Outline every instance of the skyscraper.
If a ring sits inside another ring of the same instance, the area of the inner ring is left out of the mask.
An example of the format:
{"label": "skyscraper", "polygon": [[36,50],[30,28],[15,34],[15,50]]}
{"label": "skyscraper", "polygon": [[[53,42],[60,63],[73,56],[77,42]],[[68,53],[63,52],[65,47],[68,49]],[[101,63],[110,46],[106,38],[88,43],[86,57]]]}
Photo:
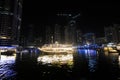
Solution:
{"label": "skyscraper", "polygon": [[55,43],[56,41],[60,43],[61,43],[61,26],[57,24],[55,25],[54,38]]}
{"label": "skyscraper", "polygon": [[105,27],[104,29],[105,33],[105,37],[108,43],[111,42],[117,42],[117,37],[116,33],[115,28],[114,29],[111,25],[110,27]]}
{"label": "skyscraper", "polygon": [[69,25],[65,26],[65,43],[70,44],[75,44],[76,42],[76,22],[72,20],[67,24]]}
{"label": "skyscraper", "polygon": [[104,29],[105,33],[105,37],[108,43],[110,42],[119,43],[120,41],[120,25],[118,24],[114,24],[112,25],[108,26],[110,27],[105,27]]}
{"label": "skyscraper", "polygon": [[84,39],[83,44],[85,44],[90,45],[95,44],[95,34],[93,33],[86,33],[85,35],[84,33],[84,37],[83,35]]}
{"label": "skyscraper", "polygon": [[29,45],[30,46],[31,44],[32,46],[35,38],[34,35],[34,26],[35,25],[31,24],[29,26],[28,24],[28,29],[27,33],[28,31],[27,40],[27,45]]}
{"label": "skyscraper", "polygon": [[54,35],[53,37],[53,32],[50,26],[46,26],[45,36],[46,34],[45,39],[45,43],[48,44],[55,42],[53,41]]}
{"label": "skyscraper", "polygon": [[77,39],[75,40],[77,40],[77,44],[80,45],[82,45],[82,41],[83,43],[82,38],[82,34],[81,30],[77,30],[77,34],[75,35],[77,35]]}
{"label": "skyscraper", "polygon": [[65,18],[65,20],[66,24],[65,22],[64,33],[64,43],[69,44],[76,44],[77,42],[77,34],[76,30],[77,26],[77,18],[81,15],[79,14],[75,15],[63,13],[62,14],[58,14],[58,16],[66,17]]}
{"label": "skyscraper", "polygon": [[20,30],[21,22],[22,7],[22,0],[0,0],[0,45],[4,46],[5,45],[18,45],[19,43]]}

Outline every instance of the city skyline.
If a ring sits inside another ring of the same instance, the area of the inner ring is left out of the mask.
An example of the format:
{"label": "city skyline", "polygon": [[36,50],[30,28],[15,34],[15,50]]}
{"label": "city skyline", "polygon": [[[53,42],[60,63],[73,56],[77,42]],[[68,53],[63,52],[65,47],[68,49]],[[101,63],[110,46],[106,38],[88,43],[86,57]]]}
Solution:
{"label": "city skyline", "polygon": [[[55,3],[50,2],[49,4],[45,4],[45,2],[37,3],[37,1],[35,2],[31,2],[33,1],[25,2],[24,0],[23,9],[23,22],[22,26],[24,26],[30,24],[34,24],[40,27],[36,29],[38,29],[42,27],[41,25],[45,26],[43,25],[52,25],[57,23],[58,20],[59,22],[63,19],[60,20],[57,15],[58,13],[73,14],[73,15],[76,14],[80,13],[80,16],[78,20],[77,20],[79,28],[80,29],[85,33],[89,32],[93,32],[97,34],[95,35],[102,36],[104,35],[104,26],[118,23],[119,25],[120,21],[119,23],[120,18],[118,8],[119,10],[119,6],[118,4],[108,3],[90,3],[70,2],[60,2],[59,5],[56,1]],[[44,4],[44,6],[42,5],[40,4]]]}

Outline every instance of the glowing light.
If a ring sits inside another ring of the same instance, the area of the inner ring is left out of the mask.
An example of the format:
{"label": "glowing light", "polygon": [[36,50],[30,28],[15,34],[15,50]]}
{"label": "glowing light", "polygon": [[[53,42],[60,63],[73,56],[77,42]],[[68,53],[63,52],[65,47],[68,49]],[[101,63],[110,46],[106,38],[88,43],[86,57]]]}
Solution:
{"label": "glowing light", "polygon": [[1,65],[9,63],[15,63],[16,55],[17,54],[15,54],[11,56],[1,55],[0,64]]}
{"label": "glowing light", "polygon": [[10,46],[0,46],[0,52],[3,52],[12,51],[13,53],[17,51],[16,47]]}
{"label": "glowing light", "polygon": [[104,47],[104,51],[111,52],[111,53],[116,52],[118,51],[112,47]]}
{"label": "glowing light", "polygon": [[49,64],[54,65],[55,64],[60,66],[61,65],[68,64],[66,65],[72,66],[73,64],[73,55],[71,54],[64,55],[62,54],[59,55],[55,54],[53,55],[49,55],[39,56],[37,60],[39,63],[45,64]]}
{"label": "glowing light", "polygon": [[118,49],[116,50],[120,50],[120,44],[117,44],[116,48]]}
{"label": "glowing light", "polygon": [[7,37],[3,36],[0,37],[2,39],[7,39]]}
{"label": "glowing light", "polygon": [[47,44],[49,45],[45,44],[46,45],[42,46],[42,48],[37,48],[44,52],[48,52],[61,53],[62,52],[73,53],[74,49],[73,49],[72,45],[67,45],[69,44],[64,45],[66,44],[60,44],[57,43],[53,44]]}
{"label": "glowing light", "polygon": [[117,52],[117,50],[109,50],[109,52]]}
{"label": "glowing light", "polygon": [[119,64],[118,62],[120,68],[120,55],[118,58]]}
{"label": "glowing light", "polygon": [[[11,56],[1,55],[0,62],[0,76],[1,80],[6,79],[4,78],[8,79],[8,77],[12,77],[16,75],[16,70],[15,72],[12,68],[11,70],[11,66],[15,63],[16,58],[16,54],[15,54]],[[3,75],[4,75],[4,76],[3,77]]]}

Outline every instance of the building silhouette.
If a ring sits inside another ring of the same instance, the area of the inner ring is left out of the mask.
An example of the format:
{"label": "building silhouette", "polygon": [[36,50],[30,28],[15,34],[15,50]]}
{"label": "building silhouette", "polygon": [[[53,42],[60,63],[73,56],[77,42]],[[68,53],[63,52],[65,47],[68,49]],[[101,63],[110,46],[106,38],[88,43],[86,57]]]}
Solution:
{"label": "building silhouette", "polygon": [[18,45],[19,43],[20,31],[21,21],[22,7],[22,0],[0,0],[0,45],[4,46],[5,45]]}
{"label": "building silhouette", "polygon": [[95,34],[93,33],[87,33],[83,35],[83,44],[88,45],[96,44],[95,43]]}
{"label": "building silhouette", "polygon": [[83,39],[81,38],[83,38],[81,30],[77,30],[76,33],[77,31],[76,36],[77,34],[77,40],[76,38],[77,42],[75,42],[79,45],[82,45],[83,43]]}
{"label": "building silhouette", "polygon": [[120,41],[120,25],[118,24],[114,24],[109,26],[104,27],[105,37],[107,41],[107,43],[113,42],[114,43],[119,43]]}
{"label": "building silhouette", "polygon": [[72,20],[72,21],[69,22],[67,26],[65,26],[65,43],[68,44],[76,44],[76,22]]}
{"label": "building silhouette", "polygon": [[75,15],[71,14],[62,13],[57,15],[60,17],[61,15],[61,17],[65,17],[65,22],[66,22],[64,26],[64,43],[69,44],[76,44],[77,42],[77,32],[76,31],[77,25],[76,21],[77,23],[77,18],[81,15],[79,14]]}
{"label": "building silhouette", "polygon": [[30,45],[28,46],[33,45],[34,39],[35,39],[34,32],[34,27],[36,27],[32,24],[30,24],[29,26],[28,24],[28,27],[27,31],[28,29],[27,34],[27,45]]}
{"label": "building silhouette", "polygon": [[113,26],[115,29],[117,38],[116,42],[119,43],[120,41],[120,24],[114,24]]}
{"label": "building silhouette", "polygon": [[98,37],[100,38],[96,38],[96,44],[100,46],[102,46],[102,44],[106,44],[106,38],[104,37]]}
{"label": "building silhouette", "polygon": [[51,27],[50,26],[46,26],[45,35],[45,43],[48,44],[55,42],[53,40],[54,36],[53,35],[53,31]]}
{"label": "building silhouette", "polygon": [[54,40],[55,42],[58,41],[56,42],[61,43],[62,34],[61,36],[62,33],[61,30],[61,26],[57,24],[55,24],[54,33]]}

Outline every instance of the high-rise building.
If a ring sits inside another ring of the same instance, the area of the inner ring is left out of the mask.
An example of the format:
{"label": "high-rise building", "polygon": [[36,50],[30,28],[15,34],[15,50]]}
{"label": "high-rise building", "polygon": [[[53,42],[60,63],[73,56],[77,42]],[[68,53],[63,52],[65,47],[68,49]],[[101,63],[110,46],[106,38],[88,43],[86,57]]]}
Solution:
{"label": "high-rise building", "polygon": [[104,37],[98,37],[100,38],[96,38],[96,44],[100,45],[101,47],[102,44],[106,44],[106,38]]}
{"label": "high-rise building", "polygon": [[55,42],[58,41],[56,42],[61,43],[61,39],[62,41],[61,37],[62,38],[61,32],[62,34],[61,30],[61,26],[57,24],[55,24],[54,33],[54,40]]}
{"label": "high-rise building", "polygon": [[78,45],[82,45],[83,40],[82,39],[82,32],[79,30],[77,30],[77,43]]}
{"label": "high-rise building", "polygon": [[114,29],[111,25],[110,27],[105,27],[104,29],[105,33],[105,37],[108,43],[111,42],[116,42],[117,41],[117,37],[116,33],[115,28]]}
{"label": "high-rise building", "polygon": [[84,38],[83,44],[85,44],[90,45],[95,44],[95,34],[93,33],[86,33],[85,35],[84,33],[83,40]]}
{"label": "high-rise building", "polygon": [[77,25],[76,27],[77,23],[76,24],[77,20],[77,18],[81,15],[79,14],[76,15],[63,13],[61,14],[56,14],[59,16],[65,17],[65,21],[63,22],[65,22],[64,33],[64,43],[69,44],[76,44],[77,40],[77,36],[76,29]]}
{"label": "high-rise building", "polygon": [[76,44],[76,22],[73,20],[72,19],[66,27],[65,25],[65,43],[70,44]]}
{"label": "high-rise building", "polygon": [[46,26],[45,36],[46,34],[45,39],[45,43],[48,44],[53,43],[54,42],[54,38],[52,28],[50,26]]}
{"label": "high-rise building", "polygon": [[119,43],[120,41],[120,25],[118,24],[113,24],[113,25],[105,27],[104,26],[105,37],[108,43],[111,42],[115,43]]}
{"label": "high-rise building", "polygon": [[21,22],[22,7],[22,0],[0,0],[0,45],[18,45],[19,43],[20,30]]}
{"label": "high-rise building", "polygon": [[28,27],[27,31],[28,29],[27,33],[28,31],[27,38],[27,45],[33,45],[34,39],[35,39],[34,32],[34,27],[36,27],[32,24],[31,24],[29,25],[28,26]]}
{"label": "high-rise building", "polygon": [[120,24],[114,24],[113,26],[115,29],[117,39],[116,42],[119,43],[120,41]]}

